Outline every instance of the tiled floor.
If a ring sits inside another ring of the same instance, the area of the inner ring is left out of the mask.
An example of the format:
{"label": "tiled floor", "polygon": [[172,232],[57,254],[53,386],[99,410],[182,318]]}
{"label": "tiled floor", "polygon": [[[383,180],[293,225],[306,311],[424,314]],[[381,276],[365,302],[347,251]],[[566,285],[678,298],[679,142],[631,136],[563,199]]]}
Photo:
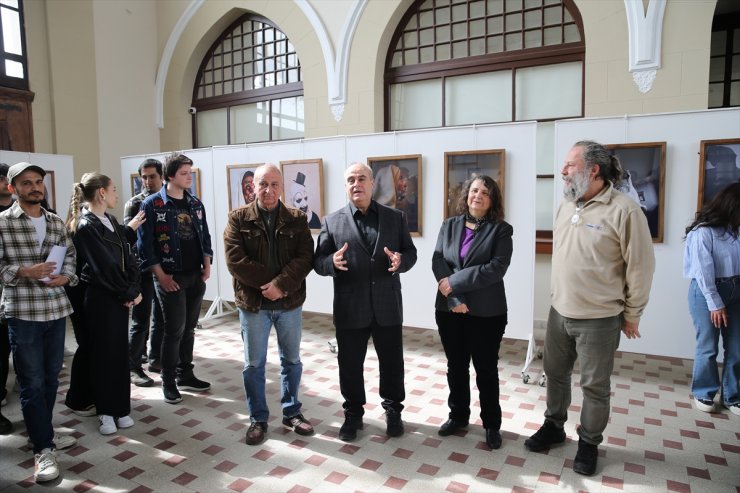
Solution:
{"label": "tiled floor", "polygon": [[[618,356],[613,384],[612,415],[600,452],[598,472],[592,477],[577,476],[571,468],[577,441],[575,430],[581,395],[575,390],[566,443],[546,454],[529,453],[522,444],[542,423],[545,389],[522,381],[520,373],[526,350],[525,341],[504,340],[500,362],[504,446],[498,451],[487,450],[480,422],[456,436],[441,438],[435,432],[447,416],[445,361],[436,331],[405,329],[406,381],[405,437],[387,439],[377,392],[377,360],[370,349],[366,366],[369,405],[366,414],[366,427],[351,445],[338,440],[337,433],[342,418],[335,357],[326,342],[333,337],[330,317],[306,313],[303,343],[303,410],[317,430],[313,437],[301,437],[281,426],[279,408],[279,365],[273,336],[268,363],[268,399],[273,413],[266,442],[252,448],[243,442],[248,421],[241,378],[242,346],[236,317],[230,316],[206,322],[196,336],[196,375],[212,382],[212,391],[203,395],[185,393],[181,405],[164,404],[159,387],[132,388],[134,427],[104,438],[97,431],[97,418],[80,418],[67,411],[62,402],[70,378],[67,368],[62,375],[55,425],[78,436],[78,446],[58,454],[63,473],[57,481],[42,486],[32,483],[33,461],[26,440],[16,393],[2,412],[14,422],[16,433],[0,437],[0,491],[26,491],[53,487],[80,492],[210,491],[285,492],[381,491],[468,492],[493,491],[613,491],[740,492],[740,418],[729,413],[705,414],[691,408],[689,396],[691,361],[624,353]],[[530,371],[536,381],[538,360]]]}

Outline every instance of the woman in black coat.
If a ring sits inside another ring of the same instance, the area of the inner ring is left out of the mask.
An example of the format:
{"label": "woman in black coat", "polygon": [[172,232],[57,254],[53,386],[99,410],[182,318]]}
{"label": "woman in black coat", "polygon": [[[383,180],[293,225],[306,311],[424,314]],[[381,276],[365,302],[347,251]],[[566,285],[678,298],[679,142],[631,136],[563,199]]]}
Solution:
{"label": "woman in black coat", "polygon": [[[115,433],[118,428],[126,428],[134,425],[130,415],[130,383],[128,367],[128,324],[129,308],[141,301],[138,266],[127,238],[127,232],[107,210],[115,207],[118,199],[116,187],[107,176],[97,173],[86,173],[75,186],[70,206],[70,218],[68,226],[76,248],[80,284],[75,296],[75,333],[79,344],[72,365],[70,384],[66,400],[67,405],[74,410],[96,409],[100,422],[99,431],[105,435]],[[144,221],[141,214],[130,223],[135,228]]]}
{"label": "woman in black coat", "polygon": [[445,220],[441,227],[433,256],[432,267],[438,286],[435,307],[435,316],[448,364],[447,378],[450,391],[448,403],[450,409],[449,418],[437,432],[442,436],[447,436],[468,425],[470,414],[470,380],[469,369],[471,358],[476,372],[476,381],[480,396],[481,420],[486,432],[486,444],[494,450],[501,447],[501,409],[499,401],[498,352],[507,322],[507,307],[503,278],[511,261],[513,227],[503,220],[504,212],[500,188],[490,176],[480,175],[463,184],[457,207],[458,215]]}

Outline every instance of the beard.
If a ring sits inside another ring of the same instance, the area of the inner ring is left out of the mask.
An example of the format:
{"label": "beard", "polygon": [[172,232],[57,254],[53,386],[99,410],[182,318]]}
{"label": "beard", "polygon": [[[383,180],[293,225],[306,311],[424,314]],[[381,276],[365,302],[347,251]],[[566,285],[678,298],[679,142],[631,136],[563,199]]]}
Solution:
{"label": "beard", "polygon": [[587,191],[591,183],[590,176],[590,172],[587,168],[583,170],[576,172],[568,178],[564,178],[565,183],[563,193],[566,200],[573,202],[581,198]]}

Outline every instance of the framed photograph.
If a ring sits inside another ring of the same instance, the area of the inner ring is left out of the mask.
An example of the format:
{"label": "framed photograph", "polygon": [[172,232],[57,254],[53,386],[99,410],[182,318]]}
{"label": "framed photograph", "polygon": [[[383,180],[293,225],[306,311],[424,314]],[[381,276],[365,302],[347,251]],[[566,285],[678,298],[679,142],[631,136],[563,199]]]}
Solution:
{"label": "framed photograph", "polygon": [[617,157],[624,171],[623,180],[618,189],[629,196],[639,204],[646,216],[652,237],[654,243],[663,243],[664,196],[666,142],[650,142],[607,145],[605,146],[613,156]]}
{"label": "framed photograph", "polygon": [[191,170],[192,178],[192,182],[190,190],[191,194],[199,198],[201,193],[200,180],[200,172],[199,168],[192,167]]}
{"label": "framed photograph", "polygon": [[495,149],[493,150],[486,150],[451,152],[445,152],[444,168],[445,178],[445,187],[444,194],[445,200],[444,218],[448,218],[457,214],[456,210],[459,197],[464,182],[479,175],[487,175],[497,182],[502,194],[502,200],[505,195],[505,149]]}
{"label": "framed photograph", "polygon": [[132,173],[130,176],[131,198],[135,196],[142,192],[142,183],[141,178],[138,173]]}
{"label": "framed photograph", "polygon": [[228,198],[229,202],[229,211],[250,203],[256,199],[256,189],[254,183],[254,173],[257,167],[265,163],[257,163],[253,164],[243,164],[227,165]]}
{"label": "framed photograph", "polygon": [[309,159],[306,160],[281,161],[280,164],[284,182],[283,203],[301,210],[307,214],[308,224],[313,232],[319,232],[321,227],[321,221],[324,215],[323,194],[323,159]]}
{"label": "framed photograph", "polygon": [[373,199],[379,203],[405,212],[411,236],[422,236],[422,163],[421,154],[411,155],[376,157],[368,157],[368,165],[373,169],[374,183]]}
{"label": "framed photograph", "polygon": [[705,140],[700,142],[700,166],[697,211],[713,199],[718,192],[731,183],[740,181],[740,139],[725,139],[721,140]]}
{"label": "framed photograph", "polygon": [[55,178],[55,172],[52,170],[45,170],[44,183],[44,199],[46,200],[46,204],[48,204],[47,210],[50,209],[56,212],[56,201]]}

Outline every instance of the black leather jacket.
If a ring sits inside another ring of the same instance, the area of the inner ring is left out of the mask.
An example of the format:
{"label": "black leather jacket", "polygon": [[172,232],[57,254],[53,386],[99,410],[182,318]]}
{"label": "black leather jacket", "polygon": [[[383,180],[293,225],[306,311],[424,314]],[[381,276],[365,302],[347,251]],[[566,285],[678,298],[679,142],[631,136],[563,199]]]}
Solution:
{"label": "black leather jacket", "polygon": [[107,290],[122,302],[130,301],[136,298],[140,293],[140,282],[138,265],[127,238],[126,231],[111,214],[105,214],[114,226],[115,232],[110,231],[90,210],[83,209],[77,228],[73,235],[73,241],[77,250],[77,261],[80,280],[86,283],[91,287],[99,287]]}

